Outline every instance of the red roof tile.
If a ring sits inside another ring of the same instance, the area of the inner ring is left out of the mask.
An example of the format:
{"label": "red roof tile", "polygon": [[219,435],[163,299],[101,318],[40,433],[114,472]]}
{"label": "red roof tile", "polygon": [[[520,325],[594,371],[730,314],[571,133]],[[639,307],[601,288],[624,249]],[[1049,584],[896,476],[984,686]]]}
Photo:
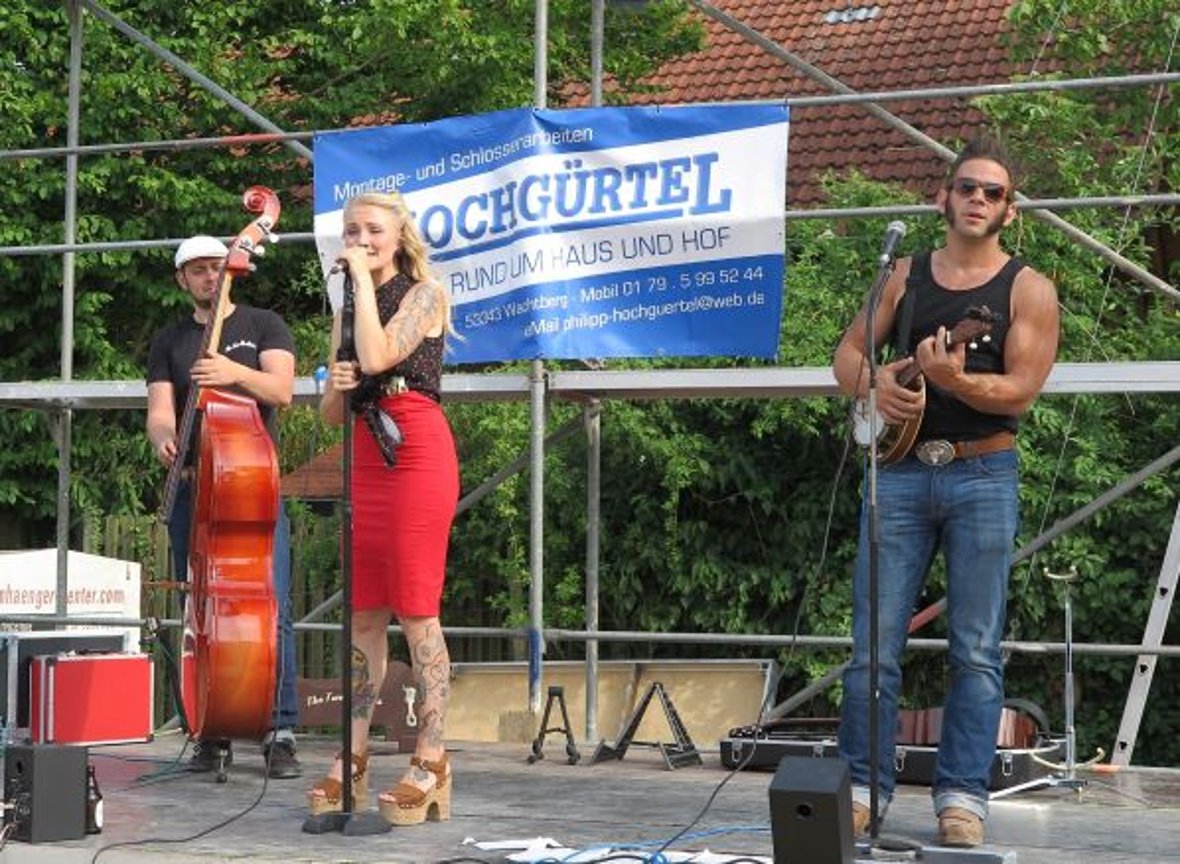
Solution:
{"label": "red roof tile", "polygon": [[[856,91],[872,91],[998,83],[1009,80],[1011,69],[1002,42],[1010,0],[909,0],[881,0],[875,3],[858,0],[712,0],[715,7]],[[792,112],[788,149],[788,204],[796,209],[822,204],[817,178],[822,172],[856,169],[873,179],[904,183],[930,196],[946,168],[939,157],[868,113],[861,104],[819,107],[796,106]],[[703,17],[707,34],[704,50],[671,61],[644,82],[657,91],[632,97],[631,104],[661,104],[789,98],[830,93],[826,87],[713,19]],[[963,98],[881,103],[882,107],[949,147],[969,136],[984,120]],[[588,104],[588,90],[584,89],[568,101],[575,106]]]}
{"label": "red roof tile", "polygon": [[309,500],[333,500],[341,498],[343,474],[342,470],[343,443],[337,443],[317,455],[294,470],[281,477],[280,488],[282,497]]}

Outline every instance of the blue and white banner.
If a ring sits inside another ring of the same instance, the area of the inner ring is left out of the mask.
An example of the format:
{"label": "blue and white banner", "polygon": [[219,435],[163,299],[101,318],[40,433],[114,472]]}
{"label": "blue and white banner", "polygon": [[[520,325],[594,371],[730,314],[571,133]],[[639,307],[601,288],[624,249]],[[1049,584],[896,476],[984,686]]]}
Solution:
{"label": "blue and white banner", "polygon": [[[430,249],[435,271],[452,298],[454,323],[463,339],[449,339],[448,361],[460,363],[521,359],[692,356],[773,357],[777,350],[784,279],[784,221],[788,109],[781,105],[711,105],[651,108],[599,108],[559,111],[520,109],[422,124],[348,130],[315,136],[315,235],[325,275],[342,247],[342,209],[348,199],[360,193],[398,191],[406,198]],[[337,277],[328,283],[334,306],[339,306],[340,284]]]}

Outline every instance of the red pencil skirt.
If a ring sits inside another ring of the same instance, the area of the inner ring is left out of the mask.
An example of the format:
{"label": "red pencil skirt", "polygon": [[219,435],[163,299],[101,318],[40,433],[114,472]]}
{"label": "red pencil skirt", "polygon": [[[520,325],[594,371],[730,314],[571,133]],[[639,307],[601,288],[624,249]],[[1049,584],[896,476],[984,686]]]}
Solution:
{"label": "red pencil skirt", "polygon": [[397,421],[405,440],[397,450],[396,466],[387,467],[367,426],[358,414],[354,419],[352,469],[351,473],[353,608],[359,610],[390,608],[397,617],[432,617],[439,614],[445,574],[450,529],[455,514],[459,491],[458,461],[450,426],[439,404],[415,391],[384,397],[380,406]]}

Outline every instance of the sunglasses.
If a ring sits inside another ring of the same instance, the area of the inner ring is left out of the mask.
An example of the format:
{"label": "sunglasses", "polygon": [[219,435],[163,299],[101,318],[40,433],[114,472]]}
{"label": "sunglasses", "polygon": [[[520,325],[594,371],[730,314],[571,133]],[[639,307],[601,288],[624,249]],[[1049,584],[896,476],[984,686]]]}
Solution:
{"label": "sunglasses", "polygon": [[1008,191],[1004,185],[996,183],[980,181],[970,178],[958,178],[951,184],[953,189],[966,198],[972,197],[977,190],[982,189],[984,197],[987,202],[994,204],[1006,199]]}

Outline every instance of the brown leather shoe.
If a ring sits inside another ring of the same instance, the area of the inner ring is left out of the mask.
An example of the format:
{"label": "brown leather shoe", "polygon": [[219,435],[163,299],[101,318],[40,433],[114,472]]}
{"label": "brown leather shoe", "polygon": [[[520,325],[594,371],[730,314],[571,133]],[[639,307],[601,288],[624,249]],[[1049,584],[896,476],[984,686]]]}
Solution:
{"label": "brown leather shoe", "polygon": [[871,818],[871,813],[870,808],[857,802],[852,802],[852,824],[854,837],[859,837],[866,836],[869,830]]}
{"label": "brown leather shoe", "polygon": [[938,841],[940,845],[951,847],[974,847],[982,844],[984,833],[983,820],[972,812],[966,809],[957,807],[947,807],[940,812],[939,819]]}

